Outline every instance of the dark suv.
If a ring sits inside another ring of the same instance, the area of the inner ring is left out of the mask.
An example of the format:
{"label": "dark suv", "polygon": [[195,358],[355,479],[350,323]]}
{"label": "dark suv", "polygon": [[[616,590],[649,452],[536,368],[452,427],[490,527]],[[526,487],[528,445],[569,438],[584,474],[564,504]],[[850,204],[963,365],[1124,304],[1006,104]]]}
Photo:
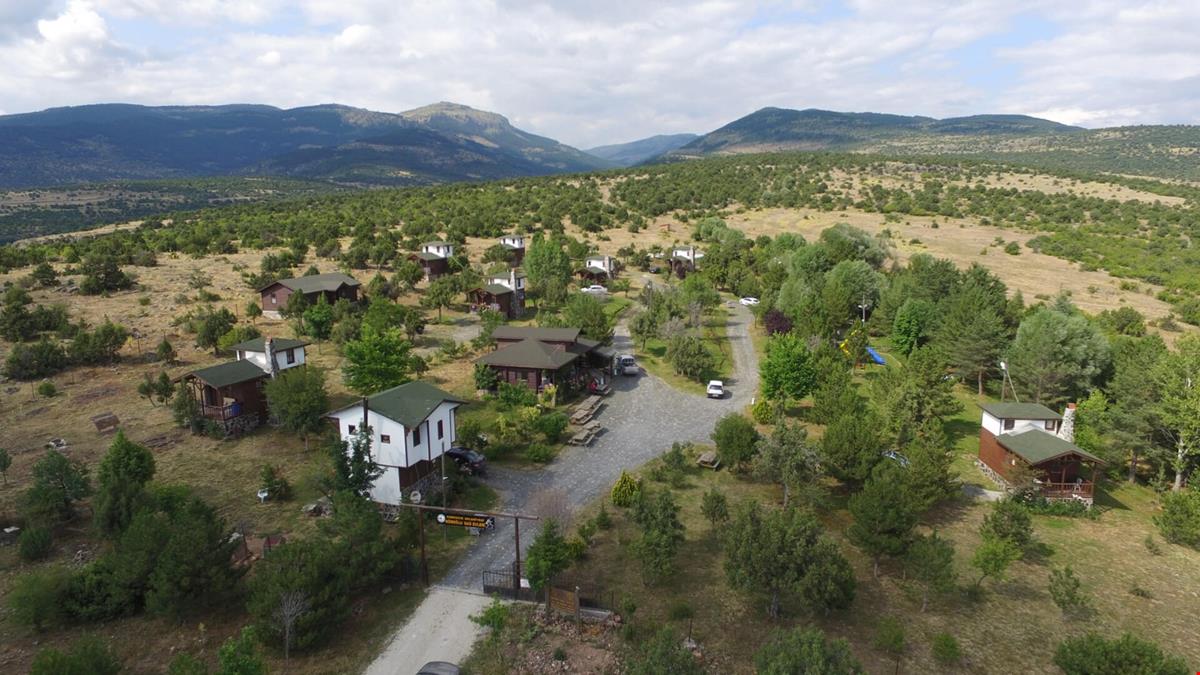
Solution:
{"label": "dark suv", "polygon": [[486,469],[486,458],[480,453],[465,447],[453,447],[446,451],[447,456],[457,464],[459,468],[470,475],[479,475],[484,473]]}

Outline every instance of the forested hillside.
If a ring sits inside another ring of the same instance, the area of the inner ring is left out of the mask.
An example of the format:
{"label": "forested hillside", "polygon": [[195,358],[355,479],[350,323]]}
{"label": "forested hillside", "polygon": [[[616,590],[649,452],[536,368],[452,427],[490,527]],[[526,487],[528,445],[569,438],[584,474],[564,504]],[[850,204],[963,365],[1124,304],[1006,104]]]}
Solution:
{"label": "forested hillside", "polygon": [[943,119],[882,114],[765,108],[728,124],[662,156],[664,160],[673,160],[713,155],[795,150],[849,151],[891,155],[952,155],[1054,169],[1153,176],[1172,179],[1200,180],[1200,126],[1136,126],[1086,130],[1024,115],[982,115]]}
{"label": "forested hillside", "polygon": [[[394,257],[423,239],[442,233],[460,242],[469,236],[495,237],[512,228],[556,230],[568,222],[593,233],[616,227],[637,231],[667,213],[684,220],[749,208],[808,208],[831,212],[857,211],[888,219],[916,216],[944,217],[1031,233],[1030,248],[1125,278],[1155,284],[1159,298],[1174,304],[1181,320],[1200,324],[1200,254],[1193,245],[1200,188],[1141,179],[1068,173],[1049,174],[1067,187],[1021,188],[999,179],[1034,175],[1031,170],[1000,164],[939,159],[896,161],[870,155],[795,154],[749,155],[638,168],[567,178],[544,178],[328,195],[299,202],[249,203],[172,215],[170,227],[155,223],[103,239],[104,245],[129,252],[145,249],[201,256],[295,241],[328,248],[341,236],[354,236],[354,244],[340,255],[348,265]],[[25,246],[0,249],[0,266],[13,267],[62,253],[56,248]],[[1137,199],[1069,189],[1075,179],[1143,196]],[[381,251],[377,238],[392,227],[400,238]],[[80,249],[96,244],[78,243]]]}
{"label": "forested hillside", "polygon": [[0,117],[0,188],[34,187],[127,179],[152,179],[253,174],[297,176],[352,183],[404,185],[588,170],[610,166],[603,161],[557,142],[514,129],[503,116],[445,103],[399,115],[337,105],[323,105],[283,110],[266,105],[184,106],[152,107],[118,104],[80,106]]}

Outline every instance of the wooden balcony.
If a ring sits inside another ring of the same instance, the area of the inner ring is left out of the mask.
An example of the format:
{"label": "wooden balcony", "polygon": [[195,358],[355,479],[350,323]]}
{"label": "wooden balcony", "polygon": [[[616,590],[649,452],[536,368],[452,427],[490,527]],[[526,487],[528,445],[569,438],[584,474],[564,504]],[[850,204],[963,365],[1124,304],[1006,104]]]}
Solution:
{"label": "wooden balcony", "polygon": [[244,409],[241,403],[235,401],[222,406],[205,404],[201,404],[201,415],[206,418],[216,420],[223,421],[235,418],[241,415]]}
{"label": "wooden balcony", "polygon": [[1089,500],[1093,498],[1094,488],[1094,483],[1088,481],[1063,483],[1049,482],[1038,482],[1041,489],[1042,495],[1048,499],[1070,499],[1078,497]]}

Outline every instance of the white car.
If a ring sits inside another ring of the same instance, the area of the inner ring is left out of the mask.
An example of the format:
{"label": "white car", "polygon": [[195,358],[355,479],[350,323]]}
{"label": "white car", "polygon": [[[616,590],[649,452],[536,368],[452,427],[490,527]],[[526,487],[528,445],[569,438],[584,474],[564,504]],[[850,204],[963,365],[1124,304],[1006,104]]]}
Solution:
{"label": "white car", "polygon": [[718,380],[713,380],[708,383],[706,391],[708,398],[720,399],[724,397],[724,393],[723,382]]}
{"label": "white car", "polygon": [[584,293],[601,295],[603,294],[607,294],[607,288],[601,285],[591,285],[580,290]]}
{"label": "white car", "polygon": [[740,297],[740,303],[744,306],[755,306],[759,304],[759,299],[752,297]]}

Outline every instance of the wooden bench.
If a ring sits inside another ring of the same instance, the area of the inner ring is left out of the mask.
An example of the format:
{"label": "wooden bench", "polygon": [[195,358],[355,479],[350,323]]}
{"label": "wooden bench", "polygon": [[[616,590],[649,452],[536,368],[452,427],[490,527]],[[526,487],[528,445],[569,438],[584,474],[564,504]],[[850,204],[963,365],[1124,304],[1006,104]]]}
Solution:
{"label": "wooden bench", "polygon": [[105,434],[114,432],[118,427],[120,423],[119,418],[111,412],[108,412],[93,416],[92,415],[91,420],[100,434]]}
{"label": "wooden bench", "polygon": [[700,455],[697,460],[698,465],[704,468],[716,469],[720,466],[720,461],[715,451],[707,451]]}

